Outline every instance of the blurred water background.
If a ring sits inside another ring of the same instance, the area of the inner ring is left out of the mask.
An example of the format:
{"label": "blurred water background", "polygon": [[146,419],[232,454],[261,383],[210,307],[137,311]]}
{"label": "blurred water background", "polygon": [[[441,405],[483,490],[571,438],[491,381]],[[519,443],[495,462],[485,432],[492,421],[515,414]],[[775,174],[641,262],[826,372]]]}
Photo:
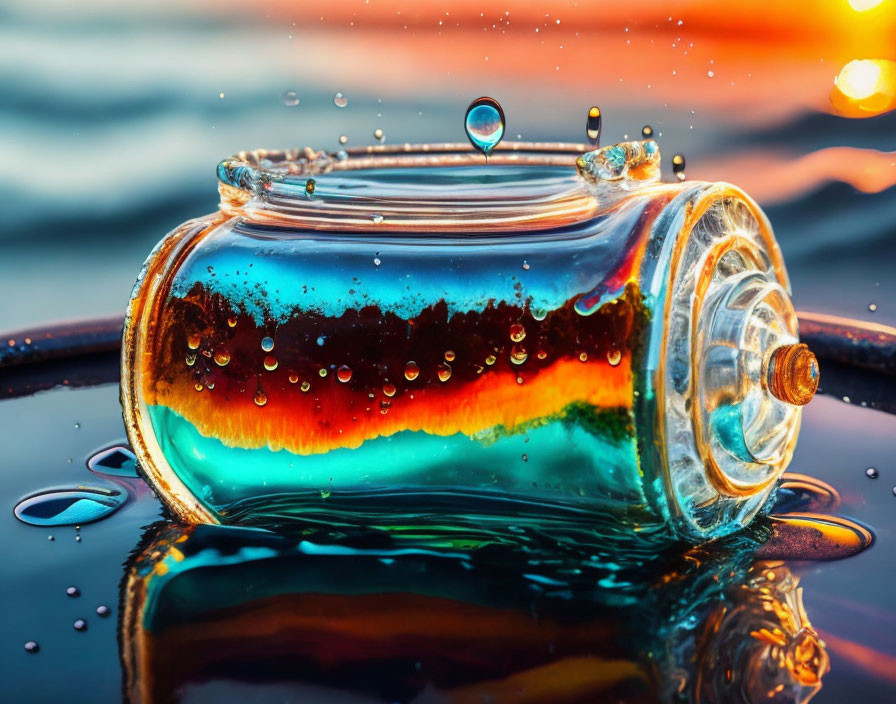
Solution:
{"label": "blurred water background", "polygon": [[[573,2],[481,4],[359,1],[320,4],[209,2],[6,0],[0,7],[0,189],[5,193],[0,241],[0,329],[10,329],[58,319],[121,313],[143,258],[162,235],[187,218],[216,209],[215,166],[221,158],[243,148],[309,146],[335,150],[342,134],[351,146],[372,143],[374,128],[384,130],[386,142],[464,141],[462,118],[467,104],[480,95],[493,95],[505,107],[508,139],[582,141],[586,110],[597,103],[604,114],[603,144],[638,135],[643,124],[653,125],[668,169],[673,152],[687,155],[687,177],[730,181],[747,189],[767,210],[786,256],[798,308],[895,323],[896,319],[896,135],[896,112],[861,120],[834,114],[828,97],[838,72],[852,59],[893,58],[896,3],[888,0],[863,13],[846,1],[778,3],[771,13],[765,3],[659,2],[652,0],[583,7]],[[299,104],[285,105],[284,92],[295,91]],[[349,100],[343,109],[334,104],[336,91]]]}

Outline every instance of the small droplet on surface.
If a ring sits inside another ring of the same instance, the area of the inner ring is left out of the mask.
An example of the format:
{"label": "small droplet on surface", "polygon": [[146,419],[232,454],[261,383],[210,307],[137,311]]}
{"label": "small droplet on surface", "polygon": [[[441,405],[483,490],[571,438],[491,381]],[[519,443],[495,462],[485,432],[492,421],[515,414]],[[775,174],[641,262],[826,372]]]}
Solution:
{"label": "small droplet on surface", "polygon": [[57,526],[83,524],[101,520],[118,510],[126,502],[126,496],[117,490],[86,487],[80,487],[72,489],[60,489],[33,494],[21,500],[14,509],[14,515],[24,523],[37,526]]}
{"label": "small droplet on surface", "polygon": [[66,593],[69,597],[76,598],[81,595],[80,590],[75,586],[70,586],[66,588]]}
{"label": "small droplet on surface", "polygon": [[445,363],[437,364],[437,373],[439,380],[443,382],[447,382],[450,378],[452,373],[452,369],[449,365]]}
{"label": "small droplet on surface", "polygon": [[505,129],[505,118],[503,110],[497,101],[488,97],[481,97],[471,103],[466,112],[464,124],[466,133],[473,147],[488,157],[503,137]]}
{"label": "small droplet on surface", "polygon": [[454,351],[452,350],[446,350],[444,354],[444,358],[447,362],[451,362],[455,360],[456,356]]}
{"label": "small droplet on surface", "polygon": [[108,606],[104,605],[101,605],[96,608],[96,612],[99,616],[104,618],[109,616],[110,610]]}
{"label": "small droplet on surface", "polygon": [[279,363],[277,358],[273,355],[268,355],[263,359],[263,364],[264,368],[268,371],[273,371],[277,369]]}
{"label": "small droplet on surface", "polygon": [[347,143],[348,139],[346,135],[340,135],[339,140],[338,138],[339,144],[344,145]]}
{"label": "small droplet on surface", "polygon": [[187,346],[191,349],[195,350],[200,346],[201,340],[201,336],[198,334],[190,334],[187,339]]}
{"label": "small droplet on surface", "polygon": [[586,135],[589,142],[593,145],[598,145],[600,140],[602,121],[600,109],[596,106],[592,106],[589,110],[586,121]]}
{"label": "small droplet on surface", "polygon": [[87,624],[86,620],[82,619],[76,619],[73,624],[73,628],[77,631],[82,632],[87,630]]}
{"label": "small droplet on surface", "polygon": [[406,379],[410,381],[415,380],[419,376],[420,370],[419,366],[416,362],[412,361],[408,361],[405,366],[404,375]]}
{"label": "small droplet on surface", "polygon": [[137,477],[137,464],[135,456],[129,447],[121,445],[117,445],[97,451],[87,461],[87,466],[90,471],[107,475],[133,477]]}
{"label": "small droplet on surface", "polygon": [[37,653],[40,649],[40,645],[35,641],[27,641],[24,645],[25,651],[31,654]]}
{"label": "small droplet on surface", "polygon": [[614,348],[607,351],[607,359],[608,363],[612,366],[617,366],[620,364],[622,355],[621,351]]}
{"label": "small droplet on surface", "polygon": [[654,135],[654,131],[651,125],[645,125],[642,129],[641,134],[643,139],[652,139]]}
{"label": "small droplet on surface", "polygon": [[261,344],[261,349],[266,352],[271,352],[274,348],[275,344],[272,338],[267,336],[262,339]]}
{"label": "small droplet on surface", "polygon": [[228,365],[231,359],[229,351],[222,347],[217,349],[214,354],[214,360],[217,365],[223,367]]}
{"label": "small droplet on surface", "polygon": [[384,220],[384,218],[382,214],[376,213],[372,215],[371,216],[371,221],[375,224],[381,224]]}
{"label": "small droplet on surface", "polygon": [[518,323],[513,323],[515,324],[511,324],[509,333],[510,335],[510,339],[514,342],[520,342],[525,339],[526,335],[526,331],[523,325]]}
{"label": "small droplet on surface", "polygon": [[396,394],[397,388],[393,385],[388,383],[383,385],[383,394],[388,397],[392,397]]}
{"label": "small droplet on surface", "polygon": [[301,391],[305,392],[309,391],[311,386],[309,381],[303,381],[300,387]]}
{"label": "small droplet on surface", "polygon": [[375,139],[381,142],[383,141],[385,136],[383,130],[379,128],[378,128],[374,130],[373,135]]}
{"label": "small droplet on surface", "polygon": [[341,92],[337,92],[334,96],[333,101],[336,106],[340,108],[346,107],[348,103],[348,99]]}
{"label": "small droplet on surface", "polygon": [[266,405],[267,401],[267,396],[262,391],[258,391],[254,397],[254,402],[257,406],[262,407]]}
{"label": "small droplet on surface", "polygon": [[352,376],[352,371],[350,367],[346,365],[341,365],[337,370],[336,375],[338,380],[343,383],[346,383],[351,380]]}
{"label": "small droplet on surface", "polygon": [[679,181],[686,180],[685,171],[686,163],[685,158],[681,153],[676,153],[672,158],[672,169],[674,174]]}
{"label": "small droplet on surface", "polygon": [[282,100],[284,105],[288,107],[293,107],[299,105],[300,100],[296,92],[292,90],[289,90],[283,93]]}
{"label": "small droplet on surface", "polygon": [[873,467],[870,467],[865,470],[865,474],[868,478],[875,479],[879,478],[879,473],[877,469]]}
{"label": "small droplet on surface", "polygon": [[316,181],[313,179],[307,179],[305,186],[305,191],[306,195],[311,196],[315,193],[316,185]]}

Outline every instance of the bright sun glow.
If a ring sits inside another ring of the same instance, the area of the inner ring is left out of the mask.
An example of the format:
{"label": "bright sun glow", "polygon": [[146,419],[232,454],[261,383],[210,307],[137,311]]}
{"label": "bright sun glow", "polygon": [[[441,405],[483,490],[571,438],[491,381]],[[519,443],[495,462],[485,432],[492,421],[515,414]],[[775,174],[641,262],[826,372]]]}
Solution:
{"label": "bright sun glow", "polygon": [[836,79],[836,85],[843,94],[855,100],[861,100],[874,94],[878,89],[882,71],[881,66],[873,60],[853,60],[843,67]]}
{"label": "bright sun glow", "polygon": [[882,0],[848,0],[850,6],[856,11],[861,12],[867,11],[881,4]]}

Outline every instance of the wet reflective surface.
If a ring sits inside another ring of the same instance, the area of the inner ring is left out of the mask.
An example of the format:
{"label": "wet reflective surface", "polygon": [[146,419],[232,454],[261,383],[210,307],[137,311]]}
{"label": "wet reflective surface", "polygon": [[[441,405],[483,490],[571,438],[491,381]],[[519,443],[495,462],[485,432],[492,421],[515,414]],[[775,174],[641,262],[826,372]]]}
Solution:
{"label": "wet reflective surface", "polygon": [[[889,667],[896,656],[896,643],[883,624],[896,622],[888,584],[895,470],[888,452],[896,424],[894,416],[821,397],[808,406],[793,468],[809,475],[789,474],[779,497],[778,515],[727,541],[695,548],[653,545],[597,522],[572,533],[463,525],[394,526],[373,531],[341,530],[306,524],[284,533],[252,529],[181,526],[161,519],[161,506],[139,479],[98,475],[86,467],[89,458],[113,446],[122,432],[115,384],[75,390],[62,389],[0,402],[0,422],[19,441],[4,448],[2,493],[7,503],[0,546],[8,560],[3,595],[2,662],[16,671],[2,682],[3,699],[89,701],[275,701],[593,701],[760,701],[770,691],[778,701],[837,701],[858,690],[866,702],[888,701],[896,690]],[[13,516],[15,500],[50,486],[60,487],[102,477],[130,497],[116,513],[94,524],[49,528],[24,525]],[[861,524],[873,528],[875,544],[864,550],[870,537]],[[851,448],[838,440],[846,431],[854,438]],[[867,466],[877,467],[879,479],[866,477]],[[80,597],[65,594],[74,584]]]}

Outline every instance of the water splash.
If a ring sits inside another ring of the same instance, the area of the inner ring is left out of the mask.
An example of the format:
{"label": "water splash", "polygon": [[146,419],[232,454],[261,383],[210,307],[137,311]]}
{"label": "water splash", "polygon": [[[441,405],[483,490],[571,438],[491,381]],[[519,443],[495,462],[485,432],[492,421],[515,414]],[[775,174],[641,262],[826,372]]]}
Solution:
{"label": "water splash", "polygon": [[97,487],[78,486],[73,488],[46,491],[31,495],[19,501],[14,510],[15,516],[24,523],[36,526],[58,526],[86,524],[106,518],[124,505],[127,495],[117,490]]}
{"label": "water splash", "polygon": [[500,104],[494,99],[487,97],[481,97],[471,103],[466,112],[464,125],[466,133],[472,145],[487,157],[500,142],[503,137],[505,129],[505,116]]}

